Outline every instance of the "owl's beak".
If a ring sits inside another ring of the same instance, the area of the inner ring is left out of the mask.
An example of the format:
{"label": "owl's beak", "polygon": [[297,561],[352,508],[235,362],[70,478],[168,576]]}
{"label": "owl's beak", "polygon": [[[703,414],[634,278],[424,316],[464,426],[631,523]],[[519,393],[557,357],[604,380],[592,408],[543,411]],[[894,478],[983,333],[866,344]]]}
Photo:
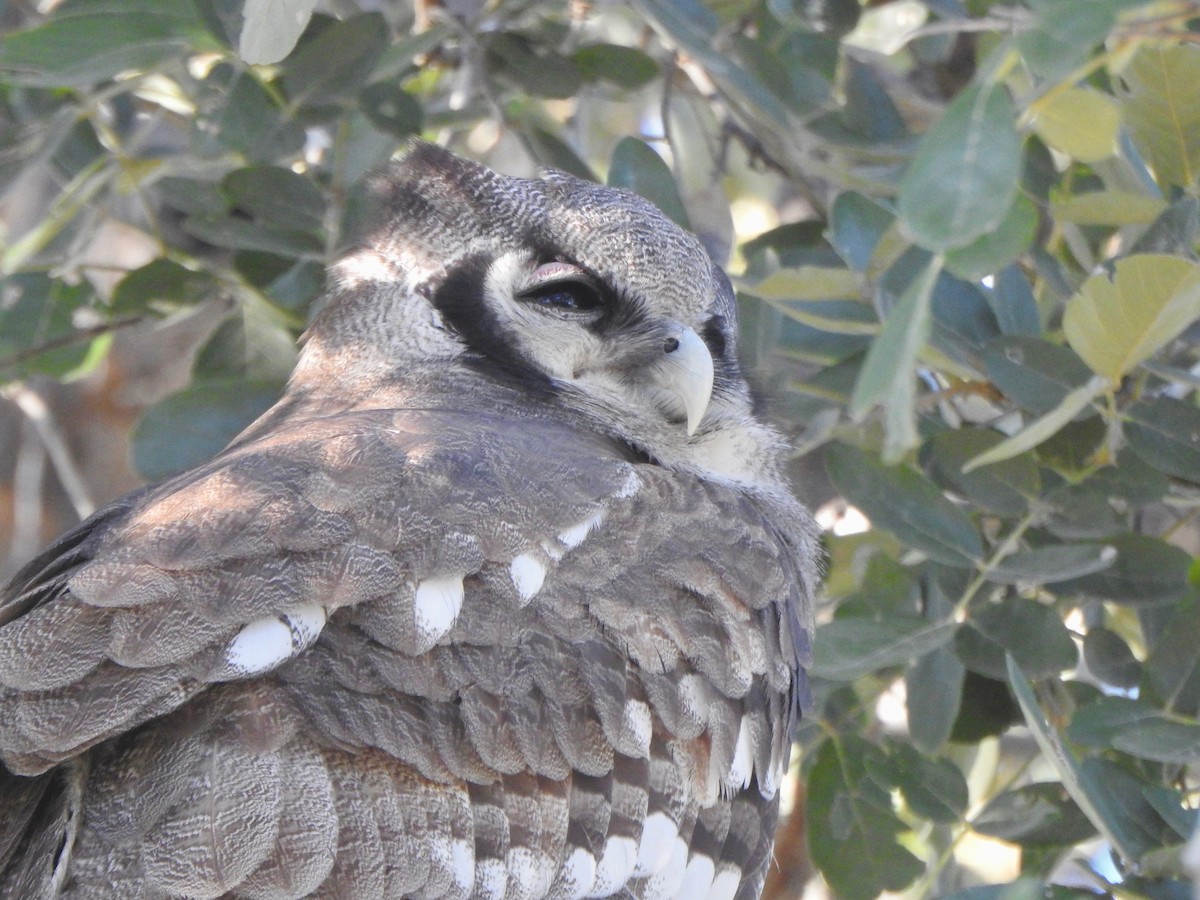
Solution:
{"label": "owl's beak", "polygon": [[705,414],[711,399],[714,379],[714,368],[712,356],[707,346],[692,328],[681,327],[673,330],[662,346],[665,356],[655,368],[659,386],[677,396],[684,407],[687,423],[687,433],[690,437],[695,433]]}

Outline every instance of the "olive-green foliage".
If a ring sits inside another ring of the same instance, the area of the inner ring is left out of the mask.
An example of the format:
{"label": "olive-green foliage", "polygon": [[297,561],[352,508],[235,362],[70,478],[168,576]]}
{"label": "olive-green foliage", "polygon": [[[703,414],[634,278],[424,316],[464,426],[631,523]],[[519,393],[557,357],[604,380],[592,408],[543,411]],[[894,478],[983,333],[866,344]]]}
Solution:
{"label": "olive-green foliage", "polygon": [[[835,896],[865,899],[885,889],[921,895],[995,897],[956,851],[975,832],[1021,848],[1020,895],[1068,896],[1061,861],[1079,856],[1071,883],[1102,893],[1118,878],[1126,897],[1177,897],[1184,888],[1178,849],[1195,824],[1200,763],[1200,567],[1195,564],[1200,483],[1200,263],[1200,10],[1195,3],[1124,0],[939,0],[861,5],[855,0],[654,0],[589,6],[515,0],[422,4],[418,23],[409,4],[334,4],[340,18],[305,15],[312,2],[237,0],[65,0],[43,19],[10,7],[0,58],[0,189],[53,185],[41,214],[1,248],[0,382],[81,375],[105,356],[114,329],[222,300],[226,318],[198,354],[191,384],[145,414],[135,434],[135,462],[155,478],[209,455],[277,395],[324,271],[361,210],[361,179],[413,134],[518,170],[548,164],[640,191],[697,232],[718,256],[738,241],[728,203],[784,209],[783,224],[739,246],[732,268],[741,297],[745,354],[795,438],[806,499],[843,498],[871,522],[866,532],[829,535],[828,586],[814,643],[814,701],[799,735],[798,769],[808,778],[809,848]],[[113,218],[149,235],[159,255],[102,294],[82,260],[90,234]]]}

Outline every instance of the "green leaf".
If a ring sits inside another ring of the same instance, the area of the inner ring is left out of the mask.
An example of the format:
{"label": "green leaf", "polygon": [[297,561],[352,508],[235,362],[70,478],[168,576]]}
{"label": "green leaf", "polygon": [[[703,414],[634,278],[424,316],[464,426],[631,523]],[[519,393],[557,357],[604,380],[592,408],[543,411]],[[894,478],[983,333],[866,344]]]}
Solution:
{"label": "green leaf", "polygon": [[1104,570],[1113,564],[1118,552],[1111,546],[1099,544],[1059,544],[1018,551],[1002,559],[988,575],[988,580],[1004,584],[1053,584]]}
{"label": "green leaf", "polygon": [[1108,387],[1108,382],[1097,375],[1086,384],[1068,393],[1057,407],[1031,423],[1011,437],[1000,442],[990,449],[973,458],[963,466],[963,473],[967,474],[982,466],[1004,461],[1032,449],[1056,434],[1071,421]]}
{"label": "green leaf", "polygon": [[5,279],[3,300],[0,304],[0,381],[14,379],[23,374],[40,373],[64,379],[84,373],[81,368],[89,358],[91,343],[89,333],[76,327],[75,316],[91,306],[95,298],[91,285],[86,281],[73,285],[39,274],[19,274]]}
{"label": "green leaf", "polygon": [[1186,189],[1195,185],[1200,167],[1200,94],[1194,88],[1200,81],[1200,48],[1186,43],[1144,41],[1120,75],[1125,88],[1122,94],[1122,112],[1139,150],[1149,160],[1161,185],[1176,185]]}
{"label": "green leaf", "polygon": [[1040,782],[1004,792],[994,797],[972,821],[972,829],[984,835],[1018,844],[1023,847],[1058,847],[1069,846],[1084,841],[1096,833],[1095,828],[1059,782]]}
{"label": "green leaf", "polygon": [[1049,101],[1035,104],[1036,113],[1032,121],[1033,128],[1046,144],[1080,162],[1093,163],[1107,158],[1115,152],[1120,124],[1120,108],[1111,96],[1089,88],[1073,87],[1054,95]]}
{"label": "green leaf", "polygon": [[1068,303],[1061,322],[1070,344],[1093,371],[1114,383],[1200,317],[1200,266],[1188,260],[1155,253],[1146,253],[1118,260],[1114,278],[1094,274]]}
{"label": "green leaf", "polygon": [[863,286],[859,275],[847,269],[829,267],[804,266],[780,269],[757,281],[740,283],[738,287],[766,300],[809,300],[814,301],[840,299],[858,299],[862,296]]}
{"label": "green leaf", "polygon": [[194,39],[201,39],[206,34],[191,4],[185,0],[165,0],[152,4],[138,3],[135,9],[99,9],[90,14],[58,15],[34,28],[6,35],[0,47],[0,72],[12,83],[37,87],[85,87],[111,78],[120,73],[152,69],[183,54]]}
{"label": "green leaf", "polygon": [[576,50],[572,57],[584,79],[591,81],[604,80],[630,90],[642,87],[660,74],[660,67],[651,57],[636,48],[608,43],[598,43],[583,46]]}
{"label": "green leaf", "polygon": [[809,831],[810,848],[814,860],[836,895],[843,900],[872,900],[883,890],[900,891],[914,881],[924,870],[924,864],[896,841],[896,837],[906,829],[893,810],[890,795],[868,774],[867,759],[879,759],[881,753],[859,737],[847,737],[843,740],[827,740],[820,747],[808,776],[807,816],[812,821],[822,823],[823,827]]}
{"label": "green leaf", "polygon": [[1050,677],[1077,666],[1078,654],[1070,633],[1054,609],[1032,600],[1009,597],[973,612],[965,627],[960,629],[955,638],[955,649],[968,669],[1000,680],[1008,674],[1005,659],[1007,653],[1035,677]]}
{"label": "green leaf", "polygon": [[872,776],[882,783],[899,789],[905,801],[916,814],[931,821],[947,823],[961,821],[968,803],[968,786],[960,769],[947,759],[935,759],[924,756],[911,746],[896,743],[885,760],[867,759],[867,767]]}
{"label": "green leaf", "polygon": [[838,445],[835,452],[827,454],[827,466],[834,485],[845,498],[865,512],[874,525],[891,533],[904,543],[947,565],[954,566],[971,565],[982,557],[982,545],[973,522],[960,508],[945,498],[935,485],[919,473],[905,466],[885,467],[867,454],[847,445]]}
{"label": "green leaf", "polygon": [[1021,145],[1014,121],[1014,108],[1003,85],[985,84],[968,88],[958,95],[935,126],[926,134],[901,183],[898,210],[907,229],[917,243],[935,252],[964,247],[1001,224],[1013,203],[1020,173]]}
{"label": "green leaf", "polygon": [[629,190],[647,199],[683,228],[690,229],[691,225],[671,171],[659,155],[645,143],[635,138],[627,137],[619,142],[614,150],[608,176],[608,185]]}
{"label": "green leaf", "polygon": [[135,427],[132,440],[133,464],[146,480],[156,480],[202,463],[220,451],[234,437],[275,402],[283,389],[280,383],[247,382],[238,377],[220,380],[198,381],[147,410]]}
{"label": "green leaf", "polygon": [[1009,680],[1029,727],[1042,751],[1042,755],[1057,771],[1064,787],[1087,817],[1126,860],[1137,860],[1147,850],[1154,846],[1154,842],[1146,839],[1144,831],[1117,800],[1124,790],[1106,790],[1102,771],[1095,764],[1100,761],[1093,759],[1082,765],[1042,709],[1032,685],[1013,658],[1009,657],[1008,664]]}
{"label": "green leaf", "polygon": [[193,377],[200,382],[233,377],[264,384],[283,384],[296,363],[296,346],[291,334],[265,314],[265,304],[242,304],[230,315],[213,334],[197,356],[193,369]]}
{"label": "green leaf", "polygon": [[1120,227],[1126,225],[1148,224],[1156,220],[1167,209],[1167,202],[1161,198],[1134,192],[1113,190],[1087,192],[1051,201],[1050,212],[1055,220],[1079,225]]}
{"label": "green leaf", "polygon": [[594,182],[598,180],[589,167],[567,143],[557,136],[539,127],[528,128],[525,136],[529,143],[530,149],[540,164],[559,169],[580,178]]}
{"label": "green leaf", "polygon": [[980,470],[965,473],[961,470],[968,460],[987,451],[1003,441],[1003,435],[989,430],[966,428],[938,433],[926,445],[922,460],[939,481],[958,490],[973,504],[983,509],[1006,516],[1021,516],[1027,511],[1030,500],[1038,496],[1041,484],[1038,468],[1031,455],[1022,454]]}
{"label": "green leaf", "polygon": [[882,331],[869,348],[848,407],[849,414],[855,421],[862,421],[875,405],[881,404],[884,408],[886,438],[883,459],[887,462],[896,462],[919,443],[915,421],[915,368],[918,355],[925,345],[931,330],[931,298],[941,267],[941,259],[935,256],[910,283],[884,323]]}
{"label": "green leaf", "polygon": [[1017,45],[1026,62],[1035,73],[1050,81],[1058,81],[1070,73],[1086,59],[1096,44],[1102,41],[1114,23],[1117,4],[1103,0],[1089,0],[1085,4],[1074,0],[1039,0],[1034,6],[1038,14],[1035,27],[1022,31],[1017,37]]}
{"label": "green leaf", "polygon": [[850,681],[877,670],[905,663],[949,642],[958,626],[952,622],[933,622],[922,617],[894,615],[884,619],[838,618],[819,627],[815,637],[811,673],[827,680]]}
{"label": "green leaf", "polygon": [[1080,708],[1074,716],[1067,733],[1072,740],[1088,746],[1103,748],[1109,746],[1136,757],[1162,763],[1185,765],[1200,761],[1200,723],[1168,717],[1152,707],[1135,700],[1119,697],[1106,697]]}
{"label": "green leaf", "polygon": [[153,307],[160,306],[167,310],[193,305],[211,296],[216,288],[216,282],[209,273],[194,271],[170,260],[159,258],[127,274],[118,284],[114,291],[111,305],[114,313],[125,314],[139,313]]}
{"label": "green leaf", "polygon": [[914,744],[925,753],[935,753],[950,737],[961,707],[965,669],[955,653],[947,647],[939,647],[921,657],[906,673],[905,678],[908,727]]}
{"label": "green leaf", "polygon": [[1028,336],[1037,336],[1041,334],[1041,318],[1029,280],[1016,265],[1009,265],[996,274],[994,285],[987,297],[1002,333],[1007,336],[1021,335]]}
{"label": "green leaf", "polygon": [[1123,638],[1114,632],[1101,627],[1096,627],[1089,630],[1083,642],[1084,658],[1088,668],[1095,676],[1105,683],[1117,687],[1128,689],[1136,687],[1140,679],[1142,667]]}
{"label": "green leaf", "polygon": [[238,53],[244,61],[251,64],[273,64],[285,58],[295,46],[309,21],[317,0],[245,0],[244,11],[244,22],[239,39]]}
{"label": "green leaf", "polygon": [[228,174],[221,182],[221,187],[231,204],[264,226],[318,232],[322,229],[326,206],[325,198],[313,181],[287,169],[273,166],[257,166],[238,169]]}
{"label": "green leaf", "polygon": [[964,246],[948,251],[946,255],[946,268],[960,278],[970,281],[977,281],[1002,269],[1027,250],[1034,239],[1038,223],[1038,213],[1032,202],[1023,196],[1018,195],[1001,222],[992,230],[985,233]]}
{"label": "green leaf", "polygon": [[492,36],[486,44],[489,67],[532,95],[553,98],[569,98],[578,94],[582,81],[580,70],[573,60],[523,34],[503,32]]}
{"label": "green leaf", "polygon": [[1193,597],[1189,597],[1178,605],[1155,642],[1146,663],[1146,668],[1150,684],[1169,710],[1193,716],[1200,714],[1200,655],[1195,651],[1200,645],[1200,603]]}
{"label": "green leaf", "polygon": [[411,95],[396,84],[389,82],[378,82],[364,88],[359,94],[359,102],[363,112],[374,127],[386,133],[400,137],[406,137],[420,132],[424,117],[424,112],[419,102]]}
{"label": "green leaf", "polygon": [[830,241],[854,272],[865,273],[881,240],[895,220],[895,214],[873,199],[853,191],[845,191],[838,195],[832,207],[830,215]]}
{"label": "green leaf", "polygon": [[311,232],[288,229],[274,229],[232,216],[193,216],[184,221],[183,228],[187,233],[216,246],[240,250],[258,250],[297,258],[320,257],[324,250],[321,240]]}
{"label": "green leaf", "polygon": [[312,107],[350,101],[365,84],[388,42],[390,33],[386,20],[378,13],[367,13],[333,24],[304,44],[286,60],[282,70],[282,84],[292,104],[298,107]]}
{"label": "green leaf", "polygon": [[195,151],[201,155],[219,155],[229,150],[241,153],[250,161],[270,161],[290,159],[304,148],[305,131],[299,123],[283,116],[279,108],[251,71],[236,71],[228,64],[218,64],[202,83],[203,91],[197,100],[197,117],[194,124],[193,143]]}
{"label": "green leaf", "polygon": [[1171,476],[1195,482],[1200,481],[1200,411],[1195,404],[1169,397],[1155,397],[1142,400],[1132,405],[1126,412],[1128,419],[1125,426],[1125,434],[1134,453],[1151,466]]}
{"label": "green leaf", "polygon": [[1035,336],[1013,335],[994,340],[985,347],[983,357],[986,372],[996,386],[1004,395],[1024,409],[1036,415],[1046,414],[1060,406],[1068,395],[1088,382],[1092,374],[1086,364],[1070,348],[1054,344]]}
{"label": "green leaf", "polygon": [[1077,591],[1090,596],[1125,604],[1137,605],[1161,603],[1177,600],[1189,593],[1188,570],[1192,560],[1186,552],[1155,537],[1139,534],[1125,534],[1114,537],[1109,543],[1116,548],[1118,555],[1113,565],[1100,572],[1075,579],[1063,585],[1060,591]]}

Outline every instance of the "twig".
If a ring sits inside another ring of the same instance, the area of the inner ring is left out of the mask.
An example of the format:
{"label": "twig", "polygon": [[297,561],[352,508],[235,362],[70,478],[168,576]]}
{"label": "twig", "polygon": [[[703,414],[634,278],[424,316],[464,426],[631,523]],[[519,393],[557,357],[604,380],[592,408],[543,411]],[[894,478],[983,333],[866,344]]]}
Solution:
{"label": "twig", "polygon": [[42,396],[26,384],[18,382],[3,389],[3,395],[14,402],[25,415],[36,430],[50,457],[60,481],[78,516],[82,519],[87,518],[96,508],[86,484],[67,446],[65,436],[53,417],[50,409]]}
{"label": "twig", "polygon": [[20,365],[46,352],[87,340],[144,321],[144,315],[126,317],[75,331],[27,349],[0,360],[0,372]]}

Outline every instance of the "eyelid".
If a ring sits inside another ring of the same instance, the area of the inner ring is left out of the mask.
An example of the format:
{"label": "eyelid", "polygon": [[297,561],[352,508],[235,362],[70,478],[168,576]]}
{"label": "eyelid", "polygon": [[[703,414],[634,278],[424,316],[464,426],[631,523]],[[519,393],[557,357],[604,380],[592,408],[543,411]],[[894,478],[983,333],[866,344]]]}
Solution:
{"label": "eyelid", "polygon": [[525,294],[556,283],[572,282],[585,284],[598,292],[603,293],[602,285],[592,273],[581,267],[568,262],[552,261],[538,266],[530,276],[528,283],[524,285],[520,293]]}
{"label": "eyelid", "polygon": [[609,295],[602,282],[586,269],[570,263],[559,261],[552,261],[538,266],[516,293],[517,299],[532,300],[558,292],[580,298],[587,294],[587,302],[582,302],[573,310],[580,313],[594,312],[603,308],[608,301]]}

